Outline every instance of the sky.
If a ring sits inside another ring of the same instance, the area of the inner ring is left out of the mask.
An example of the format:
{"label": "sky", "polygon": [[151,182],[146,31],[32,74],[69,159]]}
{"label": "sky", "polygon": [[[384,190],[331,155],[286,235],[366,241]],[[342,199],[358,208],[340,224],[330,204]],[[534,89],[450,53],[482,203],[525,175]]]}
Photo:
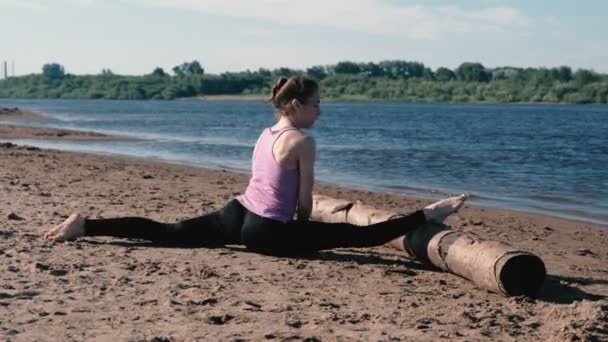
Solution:
{"label": "sky", "polygon": [[8,61],[10,74],[13,61],[16,75],[41,72],[42,65],[51,62],[61,63],[67,72],[75,74],[99,74],[103,68],[118,74],[139,75],[149,73],[157,66],[169,71],[182,62],[198,60],[207,73],[215,73],[285,67],[304,69],[314,65],[330,65],[340,61],[373,62],[396,59],[421,62],[433,69],[443,66],[454,69],[463,62],[479,62],[490,68],[502,66],[527,67],[551,67],[565,65],[608,73],[608,0],[569,1],[559,0],[470,0],[454,1],[432,0],[420,1],[404,0],[64,0],[0,0],[0,61]]}

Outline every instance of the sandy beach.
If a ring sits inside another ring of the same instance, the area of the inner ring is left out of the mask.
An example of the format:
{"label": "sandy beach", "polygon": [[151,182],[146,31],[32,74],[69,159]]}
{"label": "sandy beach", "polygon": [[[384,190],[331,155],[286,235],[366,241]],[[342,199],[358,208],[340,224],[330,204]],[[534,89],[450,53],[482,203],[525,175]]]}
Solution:
{"label": "sandy beach", "polygon": [[0,120],[8,119],[9,120],[13,119],[30,120],[37,120],[45,118],[44,116],[27,110],[21,109],[17,107],[0,107]]}
{"label": "sandy beach", "polygon": [[[242,245],[219,248],[174,248],[151,245],[143,241],[108,238],[85,238],[72,242],[53,243],[42,239],[40,235],[76,211],[92,217],[141,216],[171,222],[222,208],[223,204],[245,189],[249,175],[222,170],[213,170],[152,161],[48,150],[1,142],[17,135],[48,138],[35,129],[0,127],[0,135],[0,223],[0,340],[13,341],[326,341],[438,341],[608,341],[608,227],[533,214],[467,205],[446,222],[455,229],[473,232],[483,238],[506,242],[539,255],[547,265],[548,277],[538,298],[517,297],[507,298],[477,288],[470,281],[405,258],[401,253],[386,246],[367,249],[336,249],[305,258],[280,258],[249,253]],[[428,204],[429,200],[329,186],[317,186],[314,193],[352,200],[359,200],[382,209],[408,212]],[[74,137],[69,134],[53,138],[66,139]]]}
{"label": "sandy beach", "polygon": [[[22,126],[10,124],[0,124],[0,139],[35,139],[58,140],[64,139],[75,140],[134,140],[134,138],[115,135],[102,134],[97,132],[79,131],[75,130],[51,128],[31,127]],[[0,120],[21,120],[34,121],[44,119],[46,116],[17,108],[12,108],[0,107]]]}
{"label": "sandy beach", "polygon": [[133,138],[114,135],[110,135],[93,132],[78,131],[74,130],[50,128],[36,128],[19,126],[7,124],[0,124],[0,139],[36,139],[59,140],[63,139],[76,140],[134,140]]}

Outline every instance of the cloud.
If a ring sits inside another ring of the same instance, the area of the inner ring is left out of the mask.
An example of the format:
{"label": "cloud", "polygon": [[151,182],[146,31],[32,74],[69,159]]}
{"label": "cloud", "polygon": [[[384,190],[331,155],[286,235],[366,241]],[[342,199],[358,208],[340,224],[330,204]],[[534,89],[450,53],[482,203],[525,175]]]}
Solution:
{"label": "cloud", "polygon": [[63,0],[63,1],[71,4],[80,5],[92,5],[96,3],[96,0]]}
{"label": "cloud", "polygon": [[[27,9],[34,10],[47,10],[51,7],[49,3],[51,1],[37,0],[0,0],[0,7],[11,7]],[[90,5],[95,4],[98,0],[56,0],[55,3],[60,2],[70,5]]]}
{"label": "cloud", "polygon": [[266,21],[288,26],[294,25],[303,26],[324,27],[424,40],[437,40],[455,33],[481,32],[522,33],[531,27],[531,20],[517,9],[509,7],[488,7],[480,9],[465,9],[454,6],[446,7],[435,7],[419,5],[408,6],[380,0],[316,0],[300,1],[278,0],[127,0],[135,3],[202,12],[208,14]]}
{"label": "cloud", "polygon": [[28,9],[35,10],[43,10],[48,8],[48,7],[39,3],[34,1],[20,0],[0,0],[0,7],[11,7]]}
{"label": "cloud", "polygon": [[[282,0],[109,0],[105,2],[132,3],[142,6],[153,6],[193,11],[238,19],[248,19],[272,23],[286,27],[314,27],[329,28],[421,40],[438,40],[458,34],[477,33],[506,34],[515,35],[528,33],[532,26],[532,20],[516,9],[503,6],[498,6],[469,9],[455,6],[404,5],[385,0],[312,0],[304,1]],[[7,6],[39,10],[49,8],[49,1],[37,0],[0,0],[0,7]],[[96,0],[56,0],[55,4],[60,3],[81,6],[89,6],[102,3]]]}

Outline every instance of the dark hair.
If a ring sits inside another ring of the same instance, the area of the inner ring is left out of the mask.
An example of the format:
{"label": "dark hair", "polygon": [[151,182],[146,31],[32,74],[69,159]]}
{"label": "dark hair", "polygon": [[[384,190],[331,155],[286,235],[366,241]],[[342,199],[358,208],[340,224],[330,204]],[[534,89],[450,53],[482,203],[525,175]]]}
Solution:
{"label": "dark hair", "polygon": [[271,96],[265,102],[272,102],[278,113],[276,114],[287,115],[290,111],[290,105],[293,99],[297,99],[300,103],[306,103],[319,89],[318,83],[314,80],[303,76],[293,76],[289,78],[281,77],[274,83],[271,92]]}

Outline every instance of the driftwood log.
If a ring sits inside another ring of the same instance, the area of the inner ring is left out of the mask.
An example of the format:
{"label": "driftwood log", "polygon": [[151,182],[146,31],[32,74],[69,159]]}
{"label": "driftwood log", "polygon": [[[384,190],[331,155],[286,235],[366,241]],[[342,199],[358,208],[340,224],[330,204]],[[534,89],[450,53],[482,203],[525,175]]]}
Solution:
{"label": "driftwood log", "polygon": [[[546,269],[544,263],[538,256],[501,242],[484,240],[469,232],[456,231],[445,225],[429,222],[403,236],[388,243],[389,246],[404,252],[407,257],[412,258],[468,279],[481,288],[507,296],[527,295],[532,297],[538,293],[546,277]],[[357,225],[368,225],[398,217],[398,213],[375,209],[360,202],[354,202],[318,195],[314,195],[312,219],[327,222],[346,222]]]}

